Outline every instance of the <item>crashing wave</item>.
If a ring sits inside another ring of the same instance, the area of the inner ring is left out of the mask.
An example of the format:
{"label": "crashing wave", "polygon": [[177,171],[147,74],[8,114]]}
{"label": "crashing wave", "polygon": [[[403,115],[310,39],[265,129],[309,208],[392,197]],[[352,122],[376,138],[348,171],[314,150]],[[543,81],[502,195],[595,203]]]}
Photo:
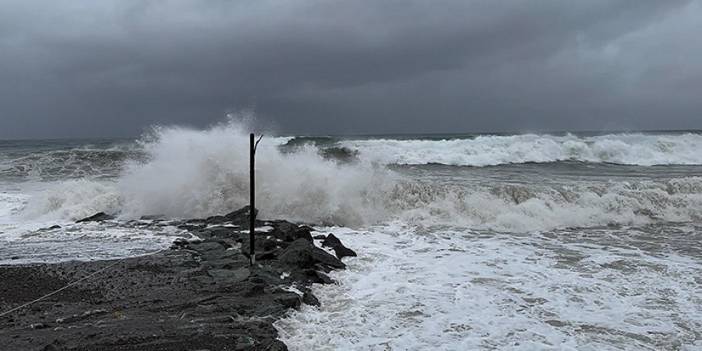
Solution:
{"label": "crashing wave", "polygon": [[[281,151],[280,147],[290,139],[267,138],[261,143],[257,155],[257,201],[263,216],[310,222],[357,226],[396,220],[412,225],[447,225],[513,231],[523,231],[584,226],[644,224],[656,221],[689,221],[702,219],[702,177],[683,177],[657,180],[593,182],[514,184],[508,182],[455,184],[416,180],[372,162],[341,163],[325,159],[314,145],[301,145],[293,151]],[[245,127],[233,123],[201,131],[179,128],[160,128],[151,139],[141,143],[145,158],[124,163],[122,174],[112,182],[77,180],[61,183],[49,190],[35,193],[24,212],[34,216],[83,217],[99,211],[118,213],[125,218],[152,214],[189,218],[224,213],[247,204],[249,195],[248,178],[248,135]],[[526,135],[527,140],[541,137]]]}
{"label": "crashing wave", "polygon": [[378,139],[346,140],[339,142],[342,146],[358,150],[363,159],[384,164],[418,165],[431,163],[460,166],[489,166],[519,163],[545,163],[563,161],[578,161],[596,163],[609,163],[646,166],[661,165],[702,165],[702,135],[694,133],[678,134],[615,134],[587,137],[571,135],[559,136],[530,134],[505,136],[495,135],[484,135],[466,139],[429,140],[423,139]]}

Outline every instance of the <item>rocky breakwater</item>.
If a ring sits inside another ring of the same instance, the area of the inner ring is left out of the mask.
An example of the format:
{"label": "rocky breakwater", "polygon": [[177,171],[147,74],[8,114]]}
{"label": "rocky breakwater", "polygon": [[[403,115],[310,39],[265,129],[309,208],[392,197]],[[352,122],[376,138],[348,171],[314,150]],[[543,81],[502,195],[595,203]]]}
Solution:
{"label": "rocky breakwater", "polygon": [[[148,218],[150,225],[168,222],[190,232],[193,237],[176,239],[171,248],[151,255],[118,260],[85,262],[0,266],[0,313],[59,290],[63,290],[25,307],[0,317],[0,349],[8,350],[287,350],[286,346],[277,337],[273,322],[301,304],[318,305],[318,301],[309,289],[312,283],[330,284],[334,281],[325,273],[346,267],[338,257],[315,245],[315,239],[323,241],[341,257],[356,255],[337,239],[324,236],[312,237],[313,228],[280,220],[256,221],[255,266],[249,266],[248,207],[226,215],[178,222]],[[85,220],[108,220],[110,216],[98,215]]]}

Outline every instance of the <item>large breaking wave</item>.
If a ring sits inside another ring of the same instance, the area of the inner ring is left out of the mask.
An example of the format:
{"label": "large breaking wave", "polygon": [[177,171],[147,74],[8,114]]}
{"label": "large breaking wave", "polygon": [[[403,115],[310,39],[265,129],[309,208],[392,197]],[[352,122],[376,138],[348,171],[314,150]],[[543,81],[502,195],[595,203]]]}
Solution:
{"label": "large breaking wave", "polygon": [[[588,182],[523,184],[506,182],[456,183],[434,182],[429,179],[418,179],[389,170],[373,157],[385,157],[386,162],[399,162],[388,158],[389,150],[405,150],[405,157],[411,157],[412,145],[421,145],[414,150],[436,150],[436,156],[424,156],[424,163],[470,145],[489,145],[494,155],[501,145],[523,150],[521,155],[504,151],[502,160],[521,157],[538,162],[555,159],[532,155],[524,150],[550,150],[554,147],[588,142],[574,136],[556,137],[527,135],[510,137],[479,137],[472,140],[440,141],[347,141],[342,143],[361,149],[359,162],[338,162],[325,158],[314,145],[300,144],[292,151],[281,151],[280,146],[289,142],[290,138],[264,138],[257,154],[257,202],[264,217],[285,218],[307,222],[356,226],[392,221],[421,226],[462,226],[509,231],[522,231],[585,226],[644,224],[659,221],[693,221],[702,219],[702,178],[693,176],[674,178]],[[81,179],[58,182],[49,189],[34,194],[22,213],[30,217],[75,219],[101,211],[115,213],[129,219],[145,215],[161,215],[184,218],[200,217],[227,212],[248,204],[248,129],[241,124],[231,123],[202,131],[180,128],[161,128],[140,143],[144,158],[127,161],[122,167],[121,175],[110,182]],[[681,147],[700,142],[698,135],[688,134],[678,138],[636,135],[613,137],[594,137],[586,149],[570,146],[585,155],[611,144],[623,148],[622,144],[648,145],[654,140],[660,155],[668,155],[665,150],[680,150],[677,162],[693,162],[698,156]],[[611,152],[609,158],[624,157],[622,152]],[[455,145],[444,149],[439,145]]]}
{"label": "large breaking wave", "polygon": [[504,136],[494,135],[485,135],[469,138],[432,140],[422,139],[362,139],[341,141],[342,146],[360,151],[361,157],[385,164],[428,164],[432,163],[461,166],[489,166],[505,164],[534,162],[541,163],[564,161],[575,161],[647,166],[658,165],[702,165],[702,135],[695,133],[685,134],[617,134],[583,137],[570,134],[563,136],[542,135],[532,134]]}

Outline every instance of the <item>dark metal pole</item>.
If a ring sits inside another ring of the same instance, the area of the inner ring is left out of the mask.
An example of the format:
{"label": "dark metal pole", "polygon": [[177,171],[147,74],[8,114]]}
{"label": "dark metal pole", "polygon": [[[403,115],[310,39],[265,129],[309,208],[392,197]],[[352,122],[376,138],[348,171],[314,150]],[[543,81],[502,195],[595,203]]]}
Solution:
{"label": "dark metal pole", "polygon": [[254,172],[255,156],[255,144],[254,135],[252,132],[250,135],[250,265],[253,265],[255,262],[255,244],[254,240],[255,228],[255,218],[256,214],[255,205],[255,176]]}

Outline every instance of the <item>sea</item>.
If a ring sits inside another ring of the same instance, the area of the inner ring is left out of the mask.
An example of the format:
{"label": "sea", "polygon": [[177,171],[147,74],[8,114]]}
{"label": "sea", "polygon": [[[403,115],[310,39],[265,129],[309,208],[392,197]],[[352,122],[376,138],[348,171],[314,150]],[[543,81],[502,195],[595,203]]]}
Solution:
{"label": "sea", "polygon": [[[339,284],[313,286],[322,307],[305,306],[275,324],[281,339],[293,350],[702,350],[702,131],[689,131],[343,136],[288,136],[265,132],[256,154],[257,202],[261,218],[280,218],[313,224],[321,234],[333,233],[360,255],[346,260],[347,270],[330,273]],[[174,226],[133,226],[134,221],[151,214],[177,219],[225,213],[248,204],[248,128],[245,123],[228,122],[204,130],[161,126],[133,139],[21,140],[0,141],[0,264],[109,259],[136,256],[168,247],[175,237],[186,235]],[[115,221],[78,224],[76,220],[101,211],[117,216]]]}

